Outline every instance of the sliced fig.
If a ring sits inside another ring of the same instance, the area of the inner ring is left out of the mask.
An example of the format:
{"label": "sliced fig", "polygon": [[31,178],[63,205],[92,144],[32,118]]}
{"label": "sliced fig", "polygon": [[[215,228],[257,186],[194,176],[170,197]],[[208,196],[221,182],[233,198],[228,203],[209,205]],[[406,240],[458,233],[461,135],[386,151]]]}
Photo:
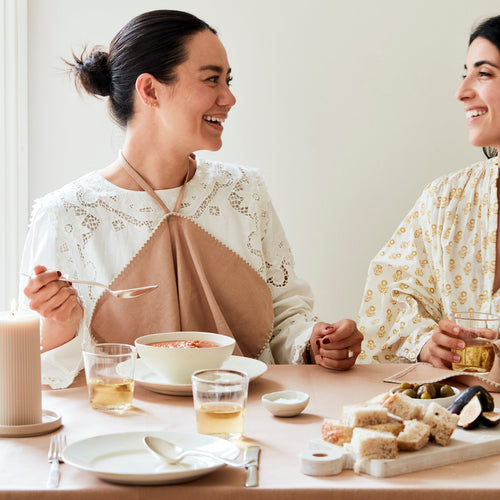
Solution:
{"label": "sliced fig", "polygon": [[476,394],[463,408],[459,415],[458,425],[467,430],[476,428],[480,424],[482,420],[483,409],[478,394]]}
{"label": "sliced fig", "polygon": [[500,422],[500,412],[496,412],[492,411],[493,412],[483,412],[482,417],[482,421],[480,422],[484,424],[484,425],[489,427],[493,427],[497,426]]}
{"label": "sliced fig", "polygon": [[453,402],[448,408],[449,412],[456,414],[460,414],[463,409],[471,400],[475,395],[478,395],[483,411],[489,412],[494,410],[494,400],[489,391],[482,386],[477,385],[466,388],[461,394],[460,393],[457,397]]}
{"label": "sliced fig", "polygon": [[479,398],[483,409],[483,412],[490,412],[494,410],[495,404],[494,400],[491,394],[488,390],[481,386],[480,385],[481,388],[478,393]]}

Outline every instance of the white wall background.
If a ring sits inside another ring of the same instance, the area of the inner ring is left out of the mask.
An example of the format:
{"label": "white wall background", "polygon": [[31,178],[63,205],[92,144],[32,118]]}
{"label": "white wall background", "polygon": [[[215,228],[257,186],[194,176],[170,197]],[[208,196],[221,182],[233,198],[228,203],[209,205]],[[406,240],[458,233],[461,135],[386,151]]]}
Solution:
{"label": "white wall background", "polygon": [[84,43],[108,45],[114,34],[136,13],[159,8],[174,8],[193,12],[217,29],[227,50],[234,74],[233,89],[239,100],[225,125],[223,150],[201,155],[261,168],[295,254],[298,272],[310,282],[315,293],[318,313],[327,321],[357,315],[368,263],[411,207],[424,186],[434,178],[482,158],[482,153],[468,144],[463,109],[453,96],[462,74],[470,26],[485,16],[500,14],[498,0],[375,0],[249,0],[29,0],[29,164],[31,201],[90,170],[103,167],[114,159],[121,144],[121,133],[108,119],[105,102],[78,95],[62,69],[60,58],[80,50]]}

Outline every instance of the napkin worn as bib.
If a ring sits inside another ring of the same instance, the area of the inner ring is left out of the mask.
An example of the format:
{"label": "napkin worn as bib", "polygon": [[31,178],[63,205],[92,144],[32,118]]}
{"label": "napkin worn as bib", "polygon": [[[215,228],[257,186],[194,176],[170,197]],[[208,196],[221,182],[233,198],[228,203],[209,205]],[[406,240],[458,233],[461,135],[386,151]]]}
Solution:
{"label": "napkin worn as bib", "polygon": [[242,258],[193,221],[178,212],[186,184],[181,189],[174,210],[170,211],[146,181],[128,164],[122,164],[124,170],[162,207],[166,214],[147,242],[110,285],[117,289],[131,288],[148,284],[159,284],[158,288],[151,293],[129,300],[118,299],[104,292],[97,302],[93,312],[90,329],[92,337],[99,342],[117,342],[133,344],[137,337],[152,333],[178,331],[201,331],[218,333],[235,338],[236,344],[234,353],[254,358],[258,357],[268,342],[272,332],[274,315],[271,292],[262,277]]}

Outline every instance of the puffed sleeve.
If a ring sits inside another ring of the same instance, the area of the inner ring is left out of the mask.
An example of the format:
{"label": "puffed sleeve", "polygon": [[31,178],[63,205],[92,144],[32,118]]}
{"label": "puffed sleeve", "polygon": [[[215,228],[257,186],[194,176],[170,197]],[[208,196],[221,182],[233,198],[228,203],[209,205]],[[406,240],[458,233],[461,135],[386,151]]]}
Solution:
{"label": "puffed sleeve", "polygon": [[[32,275],[35,265],[42,265],[50,269],[60,270],[69,276],[73,271],[72,259],[65,259],[64,254],[70,255],[71,251],[61,253],[57,249],[62,247],[58,230],[61,221],[57,217],[57,210],[53,205],[53,198],[49,195],[35,203],[27,236],[25,242],[21,262],[21,273]],[[50,385],[54,389],[67,387],[71,384],[78,373],[83,368],[82,361],[82,338],[80,326],[79,332],[72,340],[59,347],[41,354],[42,378],[42,383]],[[22,291],[26,285],[28,278],[21,276],[19,302],[22,309],[29,309],[29,304],[28,300]]]}
{"label": "puffed sleeve", "polygon": [[[33,268],[37,265],[43,265],[49,269],[58,269],[57,255],[56,248],[57,242],[56,226],[57,222],[55,214],[48,206],[44,206],[44,200],[37,200],[33,208],[29,227],[24,246],[21,262],[21,272],[30,275],[33,273]],[[21,293],[20,300],[22,304],[27,304],[27,298]],[[26,277],[23,281],[27,280]]]}
{"label": "puffed sleeve", "polygon": [[440,294],[436,281],[439,274],[439,263],[433,260],[433,245],[437,245],[436,229],[429,207],[435,203],[431,200],[435,189],[430,184],[388,242],[370,263],[363,297],[358,319],[359,327],[364,336],[363,348],[358,363],[381,362],[416,362],[422,346],[427,342],[442,316]]}
{"label": "puffed sleeve", "polygon": [[265,187],[262,181],[261,186],[261,195],[263,199],[265,215],[262,219],[264,226],[262,232],[262,247],[264,255],[266,268],[266,280],[271,292],[273,300],[274,320],[273,331],[270,342],[270,346],[275,364],[299,364],[304,362],[304,350],[311,335],[314,324],[318,321],[313,311],[313,298],[311,289],[307,282],[296,275],[293,255],[280,221]]}

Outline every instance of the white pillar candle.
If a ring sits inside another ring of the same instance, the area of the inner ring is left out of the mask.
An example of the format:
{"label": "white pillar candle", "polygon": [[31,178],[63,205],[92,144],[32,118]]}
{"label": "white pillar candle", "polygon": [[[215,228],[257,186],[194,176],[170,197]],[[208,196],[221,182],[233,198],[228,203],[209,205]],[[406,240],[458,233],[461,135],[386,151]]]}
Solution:
{"label": "white pillar candle", "polygon": [[42,422],[41,393],[40,331],[40,320],[38,315],[32,312],[6,311],[0,313],[0,425],[7,426],[36,424]]}

